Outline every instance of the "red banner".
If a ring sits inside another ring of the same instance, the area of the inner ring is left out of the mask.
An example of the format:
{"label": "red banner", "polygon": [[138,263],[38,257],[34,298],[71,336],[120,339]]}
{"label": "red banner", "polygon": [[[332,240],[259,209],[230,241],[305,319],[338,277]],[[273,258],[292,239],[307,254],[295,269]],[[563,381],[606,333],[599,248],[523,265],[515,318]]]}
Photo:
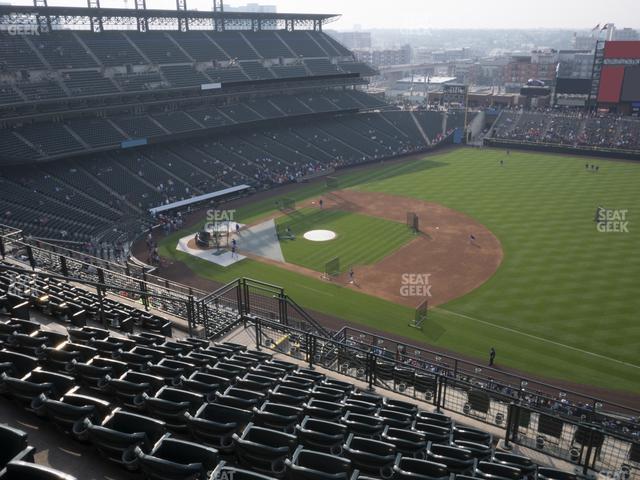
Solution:
{"label": "red banner", "polygon": [[640,41],[608,41],[605,43],[604,54],[605,59],[640,59]]}
{"label": "red banner", "polygon": [[598,102],[603,103],[618,103],[620,99],[625,70],[625,66],[605,66],[602,68],[598,96]]}

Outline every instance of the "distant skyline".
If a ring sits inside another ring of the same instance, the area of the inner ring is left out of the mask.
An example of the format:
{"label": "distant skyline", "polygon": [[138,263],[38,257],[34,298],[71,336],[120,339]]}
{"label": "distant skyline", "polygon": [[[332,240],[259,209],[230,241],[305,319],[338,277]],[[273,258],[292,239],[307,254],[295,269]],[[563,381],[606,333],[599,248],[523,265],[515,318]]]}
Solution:
{"label": "distant skyline", "polygon": [[[235,6],[253,3],[276,5],[279,12],[302,13],[333,13],[342,15],[339,21],[331,24],[327,27],[339,30],[352,30],[356,24],[363,29],[477,28],[484,29],[521,29],[544,28],[581,29],[593,28],[596,24],[615,23],[617,27],[640,28],[640,0],[482,0],[447,0],[432,2],[421,0],[396,0],[392,2],[355,0],[228,0],[224,3]],[[211,10],[213,0],[187,0],[189,9]],[[147,8],[175,8],[175,0],[147,0]],[[49,5],[70,5],[85,6],[87,2],[80,0],[49,0]],[[125,0],[101,0],[103,7],[125,6]],[[33,4],[27,0],[10,1],[15,4]],[[133,6],[134,0],[128,0],[129,7]]]}

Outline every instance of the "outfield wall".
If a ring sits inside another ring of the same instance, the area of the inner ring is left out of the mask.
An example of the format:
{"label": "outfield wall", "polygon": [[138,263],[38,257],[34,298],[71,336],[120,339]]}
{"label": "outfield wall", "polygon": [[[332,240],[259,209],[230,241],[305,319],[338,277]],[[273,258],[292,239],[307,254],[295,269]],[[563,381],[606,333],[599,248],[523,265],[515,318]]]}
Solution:
{"label": "outfield wall", "polygon": [[636,161],[640,161],[640,152],[632,152],[592,147],[578,147],[553,144],[531,143],[515,141],[489,139],[485,138],[483,144],[486,146],[502,148],[553,153],[567,154],[584,156],[603,157]]}

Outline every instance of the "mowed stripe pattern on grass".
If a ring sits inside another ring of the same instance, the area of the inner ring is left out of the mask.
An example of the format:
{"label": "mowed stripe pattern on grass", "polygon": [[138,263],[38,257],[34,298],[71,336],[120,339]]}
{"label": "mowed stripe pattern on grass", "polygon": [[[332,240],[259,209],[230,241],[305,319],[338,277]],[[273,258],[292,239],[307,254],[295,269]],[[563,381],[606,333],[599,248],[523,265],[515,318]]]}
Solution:
{"label": "mowed stripe pattern on grass", "polygon": [[[640,308],[636,285],[640,272],[640,255],[636,252],[640,241],[640,164],[539,154],[512,152],[510,156],[500,150],[459,149],[423,159],[375,167],[366,171],[340,173],[340,188],[354,187],[437,202],[470,215],[491,229],[502,242],[506,257],[497,273],[479,289],[430,313],[424,332],[406,326],[412,314],[410,309],[265,264],[247,261],[224,270],[175,251],[175,244],[183,232],[173,235],[161,244],[161,254],[184,261],[197,274],[224,282],[245,275],[284,286],[295,300],[306,307],[384,331],[394,332],[418,342],[427,342],[485,360],[491,345],[497,347],[498,363],[538,375],[640,393],[640,369],[563,347],[562,344],[637,365],[640,324],[635,318]],[[597,205],[628,210],[630,234],[597,233],[593,219]],[[239,209],[239,218],[242,222],[273,212],[273,204],[263,201]],[[297,200],[319,196],[324,189],[316,184],[292,193]],[[598,175],[585,171],[585,162],[601,165]],[[421,227],[428,227],[428,219],[421,219]],[[505,159],[505,166],[500,168],[499,159]]]}
{"label": "mowed stripe pattern on grass", "polygon": [[[349,266],[374,264],[403,245],[413,238],[411,230],[404,224],[370,216],[338,210],[306,207],[275,220],[283,232],[288,226],[295,236],[295,240],[284,239],[280,242],[286,261],[324,273],[325,263],[339,256],[341,273],[348,270]],[[323,242],[313,242],[303,238],[304,233],[316,229],[327,229],[335,232],[337,236],[334,240]]]}
{"label": "mowed stripe pattern on grass", "polygon": [[[638,363],[638,345],[630,339],[640,339],[640,323],[631,320],[640,309],[637,280],[640,276],[640,230],[634,222],[640,211],[640,167],[631,163],[601,161],[515,152],[508,156],[502,151],[464,149],[438,158],[449,165],[445,168],[431,170],[428,175],[405,175],[363,185],[358,188],[407,195],[439,203],[464,212],[479,220],[495,233],[504,245],[505,259],[495,276],[480,288],[462,298],[449,303],[445,308],[634,364]],[[602,233],[597,231],[594,219],[597,205],[627,211],[630,233]],[[596,163],[601,166],[598,174],[585,170],[585,163]],[[499,165],[500,158],[505,161],[504,167]]]}

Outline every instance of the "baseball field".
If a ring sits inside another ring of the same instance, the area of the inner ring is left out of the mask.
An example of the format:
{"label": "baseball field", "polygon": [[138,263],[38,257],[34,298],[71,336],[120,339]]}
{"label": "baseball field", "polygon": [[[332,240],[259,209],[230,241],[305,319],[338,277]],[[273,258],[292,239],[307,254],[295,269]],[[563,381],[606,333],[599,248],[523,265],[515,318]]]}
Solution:
{"label": "baseball field", "polygon": [[[182,262],[196,275],[224,283],[243,275],[286,287],[287,293],[304,307],[358,324],[455,351],[485,361],[490,346],[498,352],[496,363],[544,377],[640,393],[640,290],[637,282],[640,277],[640,230],[636,224],[640,207],[640,165],[609,160],[468,148],[339,174],[339,185],[329,192],[322,182],[287,191],[287,197],[296,198],[296,211],[284,214],[276,209],[273,201],[256,202],[238,209],[237,220],[248,225],[272,217],[280,227],[289,225],[296,239],[280,241],[286,265],[249,258],[225,268],[177,251],[175,242],[189,232],[178,232],[161,241],[160,252],[166,262]],[[402,289],[396,278],[413,279],[419,274],[433,274],[429,279],[436,298],[423,331],[406,326],[414,311],[410,299],[392,296]],[[325,262],[339,255],[342,275],[330,283],[319,278]],[[332,242],[312,243],[301,237],[307,230],[327,228],[337,234]],[[420,211],[420,235],[414,235],[401,217],[412,207]],[[357,286],[344,281],[344,270],[354,264]],[[609,212],[605,222],[595,222],[598,206]],[[316,200],[326,198],[326,209],[319,210]],[[597,174],[589,165],[599,165]]]}

